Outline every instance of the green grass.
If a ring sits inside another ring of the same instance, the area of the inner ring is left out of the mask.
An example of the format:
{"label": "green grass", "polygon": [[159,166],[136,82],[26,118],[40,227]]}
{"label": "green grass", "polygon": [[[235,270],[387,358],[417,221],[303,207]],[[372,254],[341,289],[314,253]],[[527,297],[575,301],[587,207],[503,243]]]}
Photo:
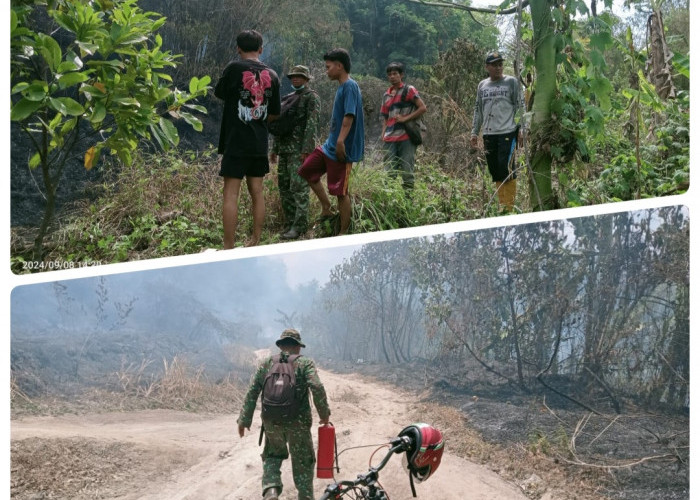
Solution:
{"label": "green grass", "polygon": [[[58,216],[58,226],[47,239],[45,261],[70,262],[75,266],[92,263],[104,264],[196,253],[211,248],[222,249],[222,181],[218,174],[218,155],[211,151],[203,154],[177,152],[153,154],[139,153],[131,166],[122,166],[110,181],[91,188],[90,201],[83,200]],[[416,185],[409,198],[398,180],[383,170],[382,163],[370,152],[365,160],[354,167],[350,183],[353,208],[352,233],[360,233],[457,221],[498,215],[498,206],[493,196],[493,187],[480,170],[468,167],[459,175],[444,172],[424,154],[419,155],[416,167]],[[279,243],[283,224],[275,166],[264,181],[266,216],[261,244]],[[242,246],[252,231],[251,203],[246,189],[242,188],[239,210],[238,244]],[[31,257],[31,247],[13,242],[11,266],[16,273],[30,272],[23,264]],[[320,206],[312,193],[309,219],[313,222],[320,213]],[[315,228],[303,235],[305,239],[325,236],[323,228]],[[525,200],[525,192],[518,198]]]}

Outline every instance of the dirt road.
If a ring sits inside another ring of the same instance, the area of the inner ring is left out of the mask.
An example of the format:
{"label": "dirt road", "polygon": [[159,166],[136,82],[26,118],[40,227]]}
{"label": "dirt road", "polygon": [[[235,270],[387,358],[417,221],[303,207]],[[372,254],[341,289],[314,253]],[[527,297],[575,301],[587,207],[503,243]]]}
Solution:
{"label": "dirt road", "polygon": [[[35,417],[12,421],[11,429],[13,447],[23,442],[43,446],[54,442],[75,444],[74,450],[95,449],[97,443],[112,446],[96,452],[93,459],[101,464],[118,459],[111,454],[124,453],[128,455],[112,472],[102,474],[99,483],[88,475],[100,473],[101,467],[89,467],[78,475],[78,465],[65,465],[60,474],[55,474],[56,481],[82,481],[81,486],[69,498],[170,499],[206,499],[251,500],[260,498],[261,459],[258,445],[259,419],[257,415],[250,433],[241,439],[237,434],[235,416],[205,415],[159,410],[125,413],[96,414],[85,416]],[[320,375],[326,387],[333,413],[331,419],[336,428],[339,450],[359,446],[385,443],[413,420],[410,416],[411,398],[393,388],[365,381],[354,375],[339,375],[321,371]],[[489,470],[452,455],[450,451],[450,429],[443,429],[446,439],[446,450],[439,471],[428,481],[416,485],[418,499],[518,500],[527,498],[517,489]],[[412,498],[407,474],[401,470],[401,457],[395,456],[380,474],[380,480],[393,500],[407,500]],[[344,451],[340,456],[340,471],[336,479],[353,479],[359,473],[365,471],[375,447]],[[61,496],[37,496],[18,475],[23,474],[13,462],[12,484],[24,484],[21,495],[16,486],[13,498],[57,498]],[[289,460],[283,464],[284,499],[296,499]],[[56,467],[75,458],[63,455],[54,460],[46,460],[37,467]],[[327,481],[316,480],[316,493],[319,498]],[[373,461],[374,465],[384,456],[385,449],[376,452]]]}

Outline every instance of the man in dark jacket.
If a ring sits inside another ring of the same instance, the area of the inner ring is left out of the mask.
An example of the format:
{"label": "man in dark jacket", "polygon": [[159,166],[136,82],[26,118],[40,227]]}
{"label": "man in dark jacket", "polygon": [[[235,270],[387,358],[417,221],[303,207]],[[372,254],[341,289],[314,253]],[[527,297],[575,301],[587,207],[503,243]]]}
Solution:
{"label": "man in dark jacket", "polygon": [[[319,424],[329,423],[330,411],[325,390],[320,380],[313,360],[302,355],[293,360],[299,406],[298,414],[295,418],[282,422],[263,421],[266,439],[262,455],[263,466],[262,487],[264,500],[277,500],[282,491],[282,486],[280,469],[283,461],[291,455],[293,476],[299,500],[314,500],[313,487],[315,456],[311,433],[312,417],[309,396],[310,391],[319,416]],[[275,359],[270,356],[258,368],[253,376],[237,423],[240,437],[244,436],[245,429],[250,430],[257,401],[263,389],[266,377]],[[299,332],[294,329],[285,329],[276,344],[281,350],[280,359],[285,360],[290,356],[299,354],[303,345]]]}

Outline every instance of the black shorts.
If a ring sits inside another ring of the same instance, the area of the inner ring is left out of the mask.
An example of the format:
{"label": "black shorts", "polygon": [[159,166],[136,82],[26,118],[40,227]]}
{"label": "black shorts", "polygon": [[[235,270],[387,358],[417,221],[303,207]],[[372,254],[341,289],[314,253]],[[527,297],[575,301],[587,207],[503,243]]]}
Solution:
{"label": "black shorts", "polygon": [[489,172],[494,182],[502,182],[508,179],[513,179],[516,177],[515,172],[511,168],[517,142],[518,132],[517,128],[514,132],[507,134],[485,135],[483,137],[486,156]]}
{"label": "black shorts", "polygon": [[267,156],[260,156],[240,157],[224,155],[221,162],[221,167],[219,175],[223,177],[242,179],[245,177],[264,177],[269,171],[269,162]]}

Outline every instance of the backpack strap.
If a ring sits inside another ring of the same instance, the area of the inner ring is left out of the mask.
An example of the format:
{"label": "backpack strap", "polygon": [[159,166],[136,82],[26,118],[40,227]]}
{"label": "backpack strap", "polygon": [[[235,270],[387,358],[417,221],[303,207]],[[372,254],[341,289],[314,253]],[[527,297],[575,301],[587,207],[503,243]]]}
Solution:
{"label": "backpack strap", "polygon": [[406,97],[409,89],[409,85],[404,83],[404,86],[402,90],[401,97],[401,101],[406,101]]}

